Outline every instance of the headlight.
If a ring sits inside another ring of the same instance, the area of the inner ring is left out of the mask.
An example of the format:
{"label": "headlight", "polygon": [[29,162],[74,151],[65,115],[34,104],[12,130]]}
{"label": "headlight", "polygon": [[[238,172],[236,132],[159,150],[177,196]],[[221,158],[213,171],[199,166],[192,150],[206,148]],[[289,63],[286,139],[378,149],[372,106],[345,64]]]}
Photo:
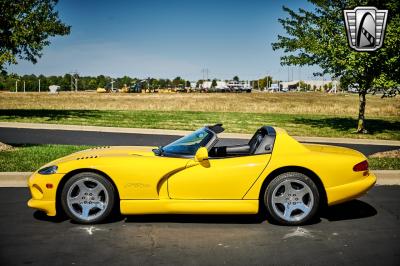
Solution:
{"label": "headlight", "polygon": [[43,175],[47,175],[54,174],[57,172],[58,167],[54,165],[52,166],[45,167],[39,170],[38,173]]}

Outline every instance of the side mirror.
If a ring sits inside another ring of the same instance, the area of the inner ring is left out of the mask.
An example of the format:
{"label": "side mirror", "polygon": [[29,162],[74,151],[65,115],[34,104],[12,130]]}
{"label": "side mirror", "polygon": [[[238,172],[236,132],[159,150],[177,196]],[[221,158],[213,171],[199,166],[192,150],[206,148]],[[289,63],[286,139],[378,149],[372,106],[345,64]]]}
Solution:
{"label": "side mirror", "polygon": [[205,161],[203,160],[208,160],[208,150],[204,147],[202,147],[198,149],[195,155],[195,161],[200,162]]}

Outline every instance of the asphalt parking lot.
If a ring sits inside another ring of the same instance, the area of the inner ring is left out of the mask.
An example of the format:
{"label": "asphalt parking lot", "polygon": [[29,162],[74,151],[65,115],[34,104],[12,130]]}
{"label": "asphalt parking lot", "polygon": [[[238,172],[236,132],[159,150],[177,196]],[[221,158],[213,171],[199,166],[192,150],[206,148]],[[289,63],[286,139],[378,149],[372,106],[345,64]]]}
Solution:
{"label": "asphalt parking lot", "polygon": [[134,216],[122,217],[110,223],[92,226],[85,226],[72,223],[67,219],[50,218],[25,206],[30,194],[26,188],[0,188],[0,265],[7,265],[153,265],[223,265],[298,264],[331,265],[335,264],[370,265],[400,265],[400,222],[400,186],[376,186],[366,195],[356,200],[329,208],[312,224],[300,227],[284,227],[271,224],[261,216],[204,216],[176,215]]}

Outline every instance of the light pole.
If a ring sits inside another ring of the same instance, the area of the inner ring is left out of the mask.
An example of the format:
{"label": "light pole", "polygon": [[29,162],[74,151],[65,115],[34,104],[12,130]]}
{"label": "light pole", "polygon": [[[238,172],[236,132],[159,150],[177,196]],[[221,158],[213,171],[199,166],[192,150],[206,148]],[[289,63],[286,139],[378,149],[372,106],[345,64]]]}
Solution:
{"label": "light pole", "polygon": [[78,88],[78,78],[75,78],[75,92],[77,92]]}
{"label": "light pole", "polygon": [[111,80],[110,84],[111,82],[111,92],[114,92],[114,88],[113,85],[115,81],[112,79]]}
{"label": "light pole", "polygon": [[23,83],[23,87],[24,93],[26,92],[25,87],[25,80]]}
{"label": "light pole", "polygon": [[18,81],[19,81],[17,78],[15,85],[15,91],[17,94],[18,90]]}
{"label": "light pole", "polygon": [[39,85],[38,90],[40,94],[40,88],[41,90],[40,85],[40,79],[37,81],[39,81]]}

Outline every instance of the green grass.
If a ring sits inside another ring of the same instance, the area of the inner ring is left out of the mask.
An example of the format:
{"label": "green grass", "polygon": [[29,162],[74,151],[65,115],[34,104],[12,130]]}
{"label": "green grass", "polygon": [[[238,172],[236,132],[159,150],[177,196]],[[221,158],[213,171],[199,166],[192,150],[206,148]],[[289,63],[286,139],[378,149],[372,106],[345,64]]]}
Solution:
{"label": "green grass", "polygon": [[253,133],[258,128],[263,125],[268,125],[277,126],[286,129],[289,134],[299,136],[338,137],[361,138],[387,139],[392,140],[400,140],[400,119],[396,117],[380,117],[366,120],[366,125],[369,131],[369,134],[354,134],[355,128],[357,124],[357,120],[352,117],[304,114],[239,113],[237,112],[205,112],[183,111],[150,111],[130,110],[126,111],[112,110],[53,110],[13,109],[11,110],[0,110],[0,121],[7,122],[22,122],[45,123],[76,125],[86,125],[120,127],[169,129],[192,130],[207,124],[211,124],[217,122],[222,122],[225,126],[226,132],[245,133]]}
{"label": "green grass", "polygon": [[65,156],[74,152],[90,148],[89,146],[60,145],[22,145],[14,147],[15,149],[8,151],[0,151],[0,172],[27,171],[34,171],[43,165],[51,161],[61,157]]}
{"label": "green grass", "polygon": [[[34,171],[43,165],[53,160],[71,153],[85,149],[90,148],[90,146],[57,145],[21,145],[23,146],[18,146],[13,150],[0,152],[0,172],[25,171]],[[399,158],[370,158],[369,160],[371,169],[390,170],[396,170],[400,169],[400,162]]]}
{"label": "green grass", "polygon": [[388,170],[400,170],[400,158],[369,158],[368,160],[371,169]]}

